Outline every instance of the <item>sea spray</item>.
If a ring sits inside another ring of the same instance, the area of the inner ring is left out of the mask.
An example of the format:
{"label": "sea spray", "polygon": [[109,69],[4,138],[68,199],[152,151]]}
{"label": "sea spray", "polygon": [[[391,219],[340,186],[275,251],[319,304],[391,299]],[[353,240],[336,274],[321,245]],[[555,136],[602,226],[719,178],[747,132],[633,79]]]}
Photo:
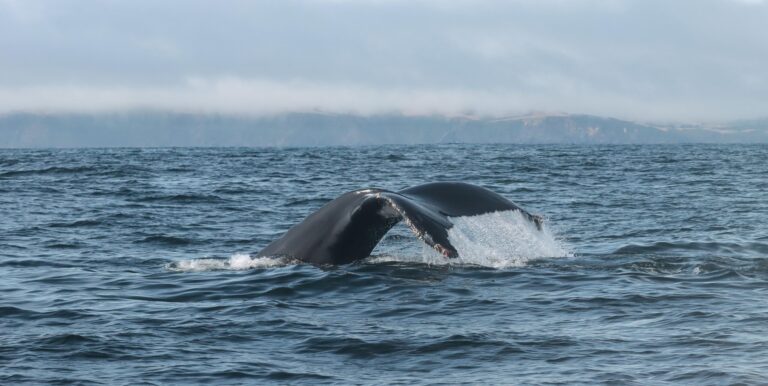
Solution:
{"label": "sea spray", "polygon": [[420,254],[386,253],[369,258],[366,262],[375,263],[398,261],[434,265],[474,265],[498,268],[523,266],[533,259],[567,257],[574,256],[569,247],[555,236],[545,222],[540,229],[518,211],[503,211],[474,216],[457,217],[451,218],[454,227],[448,230],[449,240],[459,253],[459,258],[447,258],[424,244]]}
{"label": "sea spray", "polygon": [[534,259],[572,256],[572,252],[562,241],[558,240],[546,224],[542,224],[542,228],[538,229],[535,224],[525,218],[520,211],[505,211],[473,216],[451,218],[454,225],[448,232],[450,241],[460,254],[456,262],[499,268],[524,265],[529,261]]}
{"label": "sea spray", "polygon": [[206,258],[183,260],[171,263],[166,266],[167,270],[185,272],[195,272],[221,270],[245,270],[259,268],[267,268],[284,266],[288,264],[288,259],[277,257],[253,257],[247,254],[236,253],[227,259]]}

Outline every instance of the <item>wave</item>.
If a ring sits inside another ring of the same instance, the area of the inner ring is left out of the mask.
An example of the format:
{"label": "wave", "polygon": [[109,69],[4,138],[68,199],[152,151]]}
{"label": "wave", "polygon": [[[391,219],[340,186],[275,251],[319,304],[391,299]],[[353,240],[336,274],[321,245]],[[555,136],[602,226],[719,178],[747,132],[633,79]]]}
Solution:
{"label": "wave", "polygon": [[243,270],[263,268],[281,267],[292,264],[292,260],[282,257],[253,257],[248,254],[235,254],[227,259],[211,258],[192,259],[173,262],[166,265],[166,269],[171,271],[184,272],[218,271],[221,270]]}
{"label": "wave", "polygon": [[180,203],[215,203],[226,202],[227,200],[216,195],[196,194],[176,194],[174,195],[156,195],[148,196],[132,199],[129,201],[140,202],[157,202]]}
{"label": "wave", "polygon": [[4,178],[21,176],[32,175],[63,174],[74,174],[83,172],[87,172],[96,170],[96,168],[84,166],[79,167],[51,167],[40,169],[18,170],[9,171],[0,173],[0,178]]}
{"label": "wave", "polygon": [[195,240],[179,237],[163,235],[152,235],[136,241],[136,243],[162,244],[165,245],[177,245],[175,246],[195,244]]}
{"label": "wave", "polygon": [[69,228],[88,227],[101,225],[103,221],[95,220],[79,220],[71,222],[55,222],[48,225],[49,227],[58,228]]}
{"label": "wave", "polygon": [[311,198],[309,199],[304,199],[294,200],[287,203],[283,205],[284,207],[309,206],[313,207],[315,206],[319,207],[327,203],[333,199],[326,198]]}
{"label": "wave", "polygon": [[92,317],[92,315],[85,311],[68,309],[59,309],[48,311],[40,311],[11,306],[0,306],[0,317],[9,318],[14,318],[25,321],[52,319],[64,319],[72,321],[78,319],[83,319]]}
{"label": "wave", "polygon": [[628,244],[617,249],[612,253],[626,255],[662,253],[689,251],[712,252],[723,254],[734,255],[748,255],[752,254],[763,255],[768,254],[768,244],[757,242],[740,243],[730,242],[702,242],[690,241],[672,242],[664,241],[644,245],[642,244]]}
{"label": "wave", "polygon": [[[522,352],[522,347],[525,343],[510,342],[497,338],[491,334],[477,333],[451,335],[443,338],[434,339],[429,342],[408,341],[399,339],[391,339],[375,341],[353,336],[326,336],[309,338],[302,342],[299,348],[299,352],[311,354],[315,353],[328,352],[357,359],[367,359],[378,356],[399,353],[406,355],[423,355],[439,353],[460,353],[465,354],[474,350],[482,350],[505,354]],[[557,339],[556,344],[572,344],[572,342],[563,342]]]}
{"label": "wave", "polygon": [[52,260],[38,259],[9,259],[7,260],[0,260],[0,267],[27,268],[45,267],[58,268],[72,268],[77,266],[76,264],[68,263],[64,263]]}

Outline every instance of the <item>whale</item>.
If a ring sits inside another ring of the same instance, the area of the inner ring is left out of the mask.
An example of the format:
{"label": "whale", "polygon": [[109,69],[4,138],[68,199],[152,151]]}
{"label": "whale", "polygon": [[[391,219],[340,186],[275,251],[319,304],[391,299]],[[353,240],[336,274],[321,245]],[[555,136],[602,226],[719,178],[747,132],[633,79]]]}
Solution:
{"label": "whale", "polygon": [[473,216],[502,211],[518,211],[540,231],[542,227],[542,217],[528,212],[513,202],[486,188],[464,182],[432,182],[396,191],[374,188],[360,189],[346,193],[329,202],[294,226],[259,252],[257,257],[285,257],[316,265],[338,265],[347,264],[367,258],[382,238],[393,226],[403,220],[417,237],[447,258],[455,258],[460,255],[448,239],[448,231],[453,225],[451,217]]}

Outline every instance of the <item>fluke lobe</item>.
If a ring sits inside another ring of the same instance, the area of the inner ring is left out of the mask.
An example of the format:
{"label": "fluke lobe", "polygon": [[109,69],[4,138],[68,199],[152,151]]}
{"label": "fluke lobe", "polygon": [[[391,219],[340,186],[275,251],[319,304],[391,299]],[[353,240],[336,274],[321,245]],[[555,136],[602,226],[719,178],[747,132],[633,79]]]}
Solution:
{"label": "fluke lobe", "polygon": [[458,257],[458,252],[448,240],[448,231],[453,225],[449,217],[470,216],[500,211],[518,210],[541,230],[541,217],[529,213],[505,198],[487,189],[472,184],[456,182],[438,182],[420,185],[395,192],[379,189],[361,189],[344,194],[330,202],[287,231],[282,237],[274,241],[261,251],[258,256],[283,256],[318,265],[345,264],[366,258],[386,233],[399,221],[404,220],[417,236],[446,257]]}

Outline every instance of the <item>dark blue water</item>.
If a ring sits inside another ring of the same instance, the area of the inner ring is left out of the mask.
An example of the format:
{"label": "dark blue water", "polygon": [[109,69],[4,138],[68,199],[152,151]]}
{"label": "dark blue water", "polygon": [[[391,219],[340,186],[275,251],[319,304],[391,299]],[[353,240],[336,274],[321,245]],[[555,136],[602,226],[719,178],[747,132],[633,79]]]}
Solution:
{"label": "dark blue water", "polygon": [[[307,149],[183,149],[1,150],[0,164],[0,384],[36,384],[302,383],[691,384],[768,384],[768,146],[480,146],[448,145]],[[466,236],[462,261],[445,262],[398,225],[365,262],[329,269],[251,256],[297,221],[345,191],[368,186],[393,189],[442,180],[466,181],[490,188],[533,212],[547,216],[548,234],[540,239],[505,225],[503,216],[456,225]]]}

